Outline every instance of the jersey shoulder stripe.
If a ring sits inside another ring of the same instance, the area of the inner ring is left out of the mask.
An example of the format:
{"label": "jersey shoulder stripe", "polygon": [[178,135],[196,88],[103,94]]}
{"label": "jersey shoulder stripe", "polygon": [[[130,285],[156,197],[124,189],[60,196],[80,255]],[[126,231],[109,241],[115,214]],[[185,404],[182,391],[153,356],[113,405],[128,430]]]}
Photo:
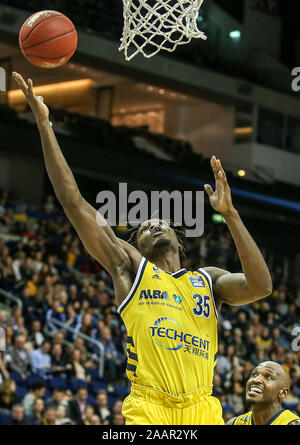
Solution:
{"label": "jersey shoulder stripe", "polygon": [[117,311],[120,315],[122,312],[127,306],[134,295],[140,283],[148,261],[146,258],[142,257],[141,261],[139,265],[137,273],[133,284],[128,294],[123,301],[119,306],[117,310]]}

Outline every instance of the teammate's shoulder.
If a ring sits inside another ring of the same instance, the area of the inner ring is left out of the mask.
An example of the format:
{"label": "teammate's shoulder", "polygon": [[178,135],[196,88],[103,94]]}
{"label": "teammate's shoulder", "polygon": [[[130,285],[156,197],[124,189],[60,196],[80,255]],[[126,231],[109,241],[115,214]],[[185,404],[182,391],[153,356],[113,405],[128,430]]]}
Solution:
{"label": "teammate's shoulder", "polygon": [[242,414],[234,418],[232,425],[251,425],[252,413],[252,411],[249,411],[249,412]]}
{"label": "teammate's shoulder", "polygon": [[285,415],[285,420],[287,421],[287,425],[300,425],[300,417],[292,411],[287,409],[283,412]]}

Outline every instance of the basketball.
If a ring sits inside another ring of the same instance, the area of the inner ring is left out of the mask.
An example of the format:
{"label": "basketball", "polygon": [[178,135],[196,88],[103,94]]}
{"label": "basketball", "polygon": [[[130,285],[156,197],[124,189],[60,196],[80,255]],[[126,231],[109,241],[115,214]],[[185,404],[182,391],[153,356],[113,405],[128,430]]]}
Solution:
{"label": "basketball", "polygon": [[49,69],[56,68],[65,64],[73,55],[77,47],[78,38],[75,26],[69,18],[60,12],[49,10],[45,10],[35,13],[28,18],[22,26],[19,33],[19,45],[22,53],[29,62],[37,67]]}

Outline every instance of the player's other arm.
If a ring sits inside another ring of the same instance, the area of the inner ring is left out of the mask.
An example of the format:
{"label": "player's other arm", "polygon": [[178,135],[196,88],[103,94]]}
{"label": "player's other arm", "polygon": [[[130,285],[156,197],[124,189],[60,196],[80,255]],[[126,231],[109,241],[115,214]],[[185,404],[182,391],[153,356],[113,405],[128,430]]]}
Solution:
{"label": "player's other arm", "polygon": [[128,270],[132,270],[132,262],[131,253],[138,252],[134,248],[116,237],[113,231],[102,216],[84,199],[80,193],[73,175],[62,153],[52,128],[49,121],[49,111],[42,98],[34,96],[32,80],[29,80],[27,85],[21,76],[16,73],[14,77],[18,85],[24,93],[35,116],[41,139],[46,168],[48,174],[56,195],[70,221],[75,228],[84,246],[91,256],[98,260],[109,273],[114,276],[120,268],[120,265]]}
{"label": "player's other arm", "polygon": [[241,305],[250,303],[267,296],[272,292],[272,280],[268,268],[262,255],[255,242],[244,225],[237,211],[233,206],[231,198],[231,193],[226,176],[220,161],[213,157],[211,161],[212,168],[215,176],[216,186],[215,193],[209,185],[205,185],[205,189],[209,196],[210,202],[213,208],[222,214],[225,219],[233,239],[241,262],[243,273],[230,273],[221,269],[210,267],[204,268],[212,277],[214,290],[219,301],[234,305]]}

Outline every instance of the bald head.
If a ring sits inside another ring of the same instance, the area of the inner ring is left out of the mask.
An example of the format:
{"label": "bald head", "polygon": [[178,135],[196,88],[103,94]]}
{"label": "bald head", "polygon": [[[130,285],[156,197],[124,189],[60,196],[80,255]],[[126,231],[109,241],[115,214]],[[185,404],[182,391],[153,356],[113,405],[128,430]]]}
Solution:
{"label": "bald head", "polygon": [[280,364],[272,361],[264,361],[254,368],[246,385],[246,400],[252,404],[250,405],[258,404],[280,406],[284,399],[287,395],[290,387],[290,376]]}
{"label": "bald head", "polygon": [[266,361],[261,363],[256,367],[264,367],[264,368],[272,370],[277,376],[282,388],[285,388],[289,390],[291,382],[289,373],[285,370],[283,366],[273,361]]}

